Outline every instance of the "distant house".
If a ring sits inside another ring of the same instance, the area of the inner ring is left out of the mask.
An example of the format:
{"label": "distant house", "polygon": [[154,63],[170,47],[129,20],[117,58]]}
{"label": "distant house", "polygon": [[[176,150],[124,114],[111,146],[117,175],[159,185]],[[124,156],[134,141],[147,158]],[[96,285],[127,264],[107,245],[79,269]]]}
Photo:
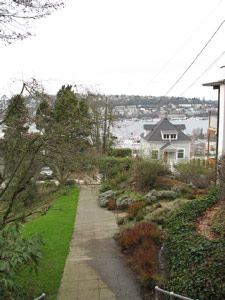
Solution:
{"label": "distant house", "polygon": [[0,113],[7,109],[8,106],[10,101],[5,95],[3,95],[0,100]]}
{"label": "distant house", "polygon": [[141,147],[141,155],[146,158],[154,160],[161,160],[166,163],[171,164],[178,163],[186,160],[187,162],[190,158],[190,149],[191,139],[182,131],[186,128],[184,124],[173,124],[166,118],[164,118],[155,125],[149,124],[144,125],[145,132],[141,134],[141,141],[140,139]]}

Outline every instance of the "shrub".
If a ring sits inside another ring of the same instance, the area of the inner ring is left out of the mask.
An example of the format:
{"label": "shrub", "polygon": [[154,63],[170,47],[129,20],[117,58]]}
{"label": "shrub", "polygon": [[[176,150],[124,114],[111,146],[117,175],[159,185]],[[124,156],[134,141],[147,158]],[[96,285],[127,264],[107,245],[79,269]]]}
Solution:
{"label": "shrub", "polygon": [[156,208],[161,208],[162,206],[159,202],[155,204],[155,208],[158,209]]}
{"label": "shrub", "polygon": [[1,299],[13,299],[13,295],[16,295],[20,293],[21,288],[16,282],[16,277],[21,274],[21,273],[26,266],[30,267],[31,271],[33,270],[38,271],[38,262],[41,256],[40,247],[42,243],[41,239],[38,235],[28,238],[23,234],[22,234],[19,225],[9,225],[0,232],[0,247],[1,251],[0,256],[0,293]]}
{"label": "shrub", "polygon": [[37,182],[32,181],[26,186],[25,190],[20,193],[18,197],[18,201],[19,201],[23,202],[24,206],[28,206],[29,204],[33,202],[37,195],[38,191],[38,187],[36,183]]}
{"label": "shrub", "polygon": [[44,181],[46,182],[39,183],[38,186],[39,189],[54,188],[56,188],[56,186],[55,182],[51,181]]}
{"label": "shrub", "polygon": [[109,181],[105,182],[104,181],[101,185],[100,190],[101,193],[103,193],[109,190],[114,189],[115,189],[113,184]]}
{"label": "shrub", "polygon": [[175,214],[174,209],[165,207],[163,208],[159,208],[153,212],[151,214],[149,218],[150,221],[159,225],[161,225],[165,227],[167,223],[168,223],[170,218]]}
{"label": "shrub", "polygon": [[115,200],[116,194],[114,191],[110,190],[109,189],[108,191],[101,193],[98,198],[100,206],[103,207],[107,207],[109,203],[111,200]]}
{"label": "shrub", "polygon": [[99,172],[104,174],[104,180],[112,179],[117,175],[122,172],[127,171],[129,170],[133,162],[133,159],[131,158],[123,158],[115,157],[105,156],[101,158],[99,165]]}
{"label": "shrub", "polygon": [[143,201],[144,199],[144,195],[138,193],[132,190],[124,190],[126,191],[122,194],[125,195],[126,195],[132,198],[136,199],[136,201]]}
{"label": "shrub", "polygon": [[65,186],[68,187],[75,187],[76,186],[76,182],[75,181],[71,179],[67,179],[65,182]]}
{"label": "shrub", "polygon": [[167,177],[163,177],[159,176],[156,181],[156,185],[155,188],[159,190],[161,189],[165,190],[169,190],[170,189],[175,185],[179,184],[180,182],[174,179],[169,178]]}
{"label": "shrub", "polygon": [[192,164],[194,163],[181,163],[175,166],[175,167],[179,173],[179,180],[180,180],[186,183],[190,183],[194,184],[197,188],[204,188],[202,189],[208,188],[215,179],[215,171],[213,168],[209,167],[207,168],[203,166]]}
{"label": "shrub", "polygon": [[157,198],[163,200],[161,199],[174,200],[176,197],[176,193],[174,191],[166,190],[161,190],[157,192]]}
{"label": "shrub", "polygon": [[119,149],[110,149],[107,154],[110,156],[118,157],[122,158],[127,157],[131,157],[132,155],[132,150],[129,148],[121,148]]}
{"label": "shrub", "polygon": [[138,245],[142,244],[142,242],[146,239],[152,239],[156,242],[159,241],[160,235],[159,230],[158,232],[157,227],[152,224],[148,222],[144,222],[137,225],[133,228],[128,229],[122,232],[120,235],[118,242],[120,246],[121,246],[123,251],[126,250],[132,250]]}
{"label": "shrub", "polygon": [[135,268],[138,273],[141,283],[146,287],[152,287],[155,283],[155,278],[158,278],[159,267],[158,256],[157,252],[158,252],[157,246],[159,241],[160,234],[155,226],[147,222],[137,224],[134,228],[121,232],[118,242],[122,249],[126,251],[129,256],[129,260],[131,265]]}
{"label": "shrub", "polygon": [[38,186],[38,194],[39,198],[41,198],[57,191],[58,187],[56,186],[55,182],[51,181],[46,181],[42,183],[39,183]]}
{"label": "shrub", "polygon": [[121,187],[122,183],[126,183],[127,179],[127,173],[126,171],[122,171],[114,176],[114,178],[105,180],[102,184],[101,187],[100,191],[103,192],[104,192],[111,189],[113,190],[117,190],[121,189]]}
{"label": "shrub", "polygon": [[124,224],[124,218],[119,218],[117,222],[118,225],[120,225]]}
{"label": "shrub", "polygon": [[166,241],[166,248],[168,260],[168,266],[170,275],[166,289],[171,290],[176,293],[196,299],[203,300],[203,299],[216,300],[224,299],[225,291],[224,281],[225,281],[224,271],[225,259],[225,243],[223,239],[212,240],[212,241],[194,231],[195,229],[194,223],[200,215],[207,209],[213,206],[218,200],[218,192],[214,189],[208,194],[199,199],[188,202],[182,205],[175,215],[171,217],[170,221],[167,226]]}
{"label": "shrub", "polygon": [[174,200],[176,197],[176,193],[174,191],[168,190],[162,190],[158,191],[156,190],[152,190],[147,194],[146,194],[144,198],[148,204],[152,204],[159,200],[163,200],[165,199],[170,200]]}
{"label": "shrub", "polygon": [[117,206],[116,205],[116,200],[113,199],[109,201],[108,206],[107,205],[108,210],[115,210]]}
{"label": "shrub", "polygon": [[194,199],[195,197],[195,191],[191,188],[188,186],[184,184],[180,185],[175,185],[173,188],[173,190],[177,193],[178,197],[181,197],[187,199]]}
{"label": "shrub", "polygon": [[156,186],[157,180],[159,176],[163,176],[171,174],[168,168],[168,167],[157,161],[155,162],[149,161],[142,159],[139,158],[135,160],[135,161],[130,172],[130,176],[131,178],[130,182],[133,187],[138,191],[149,191],[150,189],[154,189]]}
{"label": "shrub", "polygon": [[208,193],[208,190],[197,190],[195,193],[195,197],[198,198],[199,198]]}
{"label": "shrub", "polygon": [[141,211],[143,215],[143,204],[139,202],[140,203],[136,202],[134,203],[132,203],[129,207],[127,211],[128,217],[131,220],[133,220],[137,215],[139,211]]}
{"label": "shrub", "polygon": [[139,222],[144,219],[144,214],[143,210],[139,210],[137,213],[136,217],[136,221]]}
{"label": "shrub", "polygon": [[131,204],[136,202],[136,199],[130,197],[126,195],[124,195],[120,196],[118,199],[117,197],[116,204],[119,209],[124,209],[129,207],[130,204],[131,206]]}

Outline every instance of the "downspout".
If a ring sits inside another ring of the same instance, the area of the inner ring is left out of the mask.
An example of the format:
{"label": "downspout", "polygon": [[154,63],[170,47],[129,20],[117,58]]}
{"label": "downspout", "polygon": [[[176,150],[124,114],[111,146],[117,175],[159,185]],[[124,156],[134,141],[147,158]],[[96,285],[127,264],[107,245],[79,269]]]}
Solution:
{"label": "downspout", "polygon": [[209,160],[210,146],[210,127],[211,123],[210,125],[211,121],[210,123],[211,119],[211,111],[209,111],[208,120],[208,138],[207,153],[207,165],[206,163],[207,167],[209,164]]}
{"label": "downspout", "polygon": [[216,147],[216,159],[215,170],[216,174],[215,179],[215,183],[217,182],[218,164],[218,144],[219,130],[219,126],[220,110],[220,87],[219,85],[218,94],[218,106],[217,121],[217,131],[216,138],[217,136]]}

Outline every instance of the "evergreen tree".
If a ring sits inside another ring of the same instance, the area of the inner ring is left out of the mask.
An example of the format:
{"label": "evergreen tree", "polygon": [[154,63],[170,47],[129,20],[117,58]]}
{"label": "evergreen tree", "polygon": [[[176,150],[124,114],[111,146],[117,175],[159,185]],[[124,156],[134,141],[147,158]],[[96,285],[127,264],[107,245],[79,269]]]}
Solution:
{"label": "evergreen tree", "polygon": [[28,131],[28,111],[26,107],[24,98],[20,95],[15,95],[10,101],[10,103],[7,109],[5,121],[6,128],[4,131],[4,157],[5,171],[6,177],[10,176],[14,169],[21,156],[24,152],[25,148],[25,144],[24,143],[27,137]]}
{"label": "evergreen tree", "polygon": [[73,172],[83,171],[88,168],[95,158],[93,146],[91,142],[92,120],[89,111],[89,107],[86,98],[82,98],[77,96],[72,89],[72,85],[62,86],[62,87],[57,94],[55,105],[51,113],[51,122],[46,126],[44,138],[46,141],[45,145],[46,145],[43,157],[44,164],[53,170],[53,174],[60,183],[61,186],[64,187],[65,181]]}

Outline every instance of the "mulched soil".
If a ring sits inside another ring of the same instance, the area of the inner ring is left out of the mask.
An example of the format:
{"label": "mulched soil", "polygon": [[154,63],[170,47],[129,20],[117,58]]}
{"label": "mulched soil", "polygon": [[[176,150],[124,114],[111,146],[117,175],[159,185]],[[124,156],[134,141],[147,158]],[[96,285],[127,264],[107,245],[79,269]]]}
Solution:
{"label": "mulched soil", "polygon": [[208,210],[206,210],[202,216],[198,218],[197,222],[195,224],[197,233],[198,233],[205,236],[209,239],[212,240],[218,237],[216,235],[211,229],[211,223],[213,218],[215,214],[219,209],[221,207],[221,203],[218,203]]}

